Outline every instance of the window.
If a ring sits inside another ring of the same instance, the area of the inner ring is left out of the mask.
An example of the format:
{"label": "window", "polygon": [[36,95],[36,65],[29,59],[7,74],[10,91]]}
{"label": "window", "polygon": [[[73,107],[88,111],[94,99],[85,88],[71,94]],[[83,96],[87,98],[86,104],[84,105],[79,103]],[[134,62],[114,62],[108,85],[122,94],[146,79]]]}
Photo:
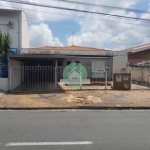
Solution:
{"label": "window", "polygon": [[79,64],[80,62],[81,61],[76,61],[74,62]]}
{"label": "window", "polygon": [[62,61],[58,61],[58,66],[62,66]]}

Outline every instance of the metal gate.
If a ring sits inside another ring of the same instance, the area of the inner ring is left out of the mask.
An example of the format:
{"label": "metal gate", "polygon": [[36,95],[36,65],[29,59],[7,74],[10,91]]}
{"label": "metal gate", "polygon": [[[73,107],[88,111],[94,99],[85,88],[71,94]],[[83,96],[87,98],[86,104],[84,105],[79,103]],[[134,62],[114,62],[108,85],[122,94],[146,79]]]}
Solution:
{"label": "metal gate", "polygon": [[[64,74],[63,71],[65,68],[66,67],[57,67],[56,72],[57,70],[57,85],[60,89],[68,91],[66,90],[99,90],[106,89],[106,83],[108,89],[111,89],[112,79],[112,68],[107,68],[107,75],[106,73],[104,77],[101,77],[96,74],[96,76],[94,76],[93,72],[93,68],[91,67],[85,67],[87,72],[87,79],[89,80],[88,84],[87,82],[83,84],[81,83],[79,83],[76,79],[74,80],[73,78],[73,83],[68,84],[64,82],[62,83],[60,80],[64,78],[63,75]],[[72,80],[69,77],[65,80]],[[106,77],[107,79],[107,83],[106,82]],[[79,85],[81,84],[81,86]],[[70,71],[71,73],[71,70]]]}
{"label": "metal gate", "polygon": [[[63,79],[63,71],[65,67],[44,66],[15,66],[10,68],[10,87],[11,91],[16,92],[35,92],[63,90],[82,90],[96,89],[94,90],[101,89],[105,89],[106,83],[106,77],[102,78],[98,77],[93,77],[92,68],[93,67],[86,67],[87,73],[87,79],[91,80],[89,84],[84,84],[81,86],[71,86],[65,83],[66,84],[62,84],[61,85],[60,80]],[[108,69],[107,78],[107,83],[108,89],[111,89],[112,75],[112,68],[110,68]]]}
{"label": "metal gate", "polygon": [[59,88],[55,89],[56,88],[55,81],[55,67],[53,66],[15,66],[11,68],[11,90],[15,92],[29,92],[40,91],[44,91],[59,90]]}

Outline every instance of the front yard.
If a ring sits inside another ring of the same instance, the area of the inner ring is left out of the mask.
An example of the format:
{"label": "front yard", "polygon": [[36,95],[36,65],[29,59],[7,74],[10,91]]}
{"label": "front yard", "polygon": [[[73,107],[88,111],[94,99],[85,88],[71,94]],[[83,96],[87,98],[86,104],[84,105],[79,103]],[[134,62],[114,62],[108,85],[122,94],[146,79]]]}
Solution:
{"label": "front yard", "polygon": [[6,94],[1,98],[0,99],[0,107],[54,107],[83,106],[119,106],[117,107],[124,106],[150,106],[150,90],[137,90],[125,91],[105,90],[86,90],[84,91],[68,91],[64,93],[60,93],[34,94]]}

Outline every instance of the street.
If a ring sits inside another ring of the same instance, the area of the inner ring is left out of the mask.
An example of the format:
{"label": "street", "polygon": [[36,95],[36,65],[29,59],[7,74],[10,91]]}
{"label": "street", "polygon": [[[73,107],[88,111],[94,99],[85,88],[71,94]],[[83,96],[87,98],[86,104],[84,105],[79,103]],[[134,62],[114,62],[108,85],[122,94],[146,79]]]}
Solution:
{"label": "street", "polygon": [[126,111],[109,110],[103,111],[99,110],[62,110],[40,111],[0,111],[0,150],[32,150],[82,150],[128,150],[150,150],[150,111],[139,110],[139,111],[126,110]]}

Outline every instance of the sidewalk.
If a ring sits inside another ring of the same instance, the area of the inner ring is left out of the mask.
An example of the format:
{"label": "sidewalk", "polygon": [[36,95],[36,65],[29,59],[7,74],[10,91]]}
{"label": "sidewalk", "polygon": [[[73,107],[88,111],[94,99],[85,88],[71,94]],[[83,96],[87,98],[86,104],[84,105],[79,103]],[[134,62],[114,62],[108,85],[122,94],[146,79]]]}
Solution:
{"label": "sidewalk", "polygon": [[56,107],[54,108],[61,107],[69,107],[83,106],[98,107],[142,107],[140,106],[146,107],[150,107],[150,90],[139,90],[125,91],[105,90],[86,90],[84,91],[68,91],[65,93],[58,93],[38,94],[4,94],[0,99],[0,107],[13,107],[30,108],[35,107],[39,108],[43,107],[47,108]]}

